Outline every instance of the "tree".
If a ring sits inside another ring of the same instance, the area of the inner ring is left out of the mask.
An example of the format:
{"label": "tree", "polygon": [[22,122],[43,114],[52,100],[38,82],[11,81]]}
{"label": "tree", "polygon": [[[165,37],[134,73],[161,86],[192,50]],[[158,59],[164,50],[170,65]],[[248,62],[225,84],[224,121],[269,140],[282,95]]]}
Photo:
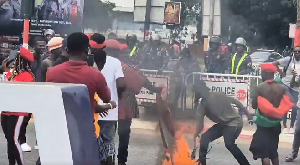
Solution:
{"label": "tree", "polygon": [[94,29],[100,32],[106,31],[112,27],[112,24],[114,19],[113,12],[114,7],[115,9],[115,4],[110,2],[104,2],[100,0],[87,0],[85,1],[84,12],[84,21],[83,19],[84,24],[84,28],[87,28]]}
{"label": "tree", "polygon": [[[232,26],[232,34],[228,34],[232,36],[232,41],[237,37],[241,36],[245,38],[250,44],[259,46],[263,45],[273,47],[275,46],[284,47],[291,44],[291,41],[288,36],[289,28],[289,23],[296,23],[296,0],[223,0],[222,9],[226,11],[224,12],[222,18],[224,28],[228,28],[228,26]],[[226,34],[226,30],[221,34]],[[224,18],[227,21],[224,24]]]}
{"label": "tree", "polygon": [[[197,30],[198,32],[201,31],[202,26],[201,9],[202,0],[175,0],[175,2],[181,2],[181,10],[180,21],[181,19],[180,25],[173,25],[168,28],[170,28],[172,29],[171,38],[176,39],[181,39],[181,37],[186,36],[188,33],[186,26],[186,20],[194,20],[194,18],[196,18],[197,24]],[[200,33],[196,33],[198,34],[198,39],[201,34],[202,33]]]}

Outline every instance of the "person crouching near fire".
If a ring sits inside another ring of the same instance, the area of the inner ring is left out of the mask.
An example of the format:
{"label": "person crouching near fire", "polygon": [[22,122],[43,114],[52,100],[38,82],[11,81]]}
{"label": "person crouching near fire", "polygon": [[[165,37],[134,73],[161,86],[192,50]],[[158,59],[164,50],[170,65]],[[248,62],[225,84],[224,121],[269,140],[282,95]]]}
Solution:
{"label": "person crouching near fire", "polygon": [[[29,114],[28,113],[16,112],[7,112],[3,111],[1,115],[1,125],[4,133],[7,140],[9,165],[14,165],[17,163],[18,165],[22,165],[26,164],[24,162],[22,150],[18,139],[19,137],[20,129],[23,122],[24,116],[28,116]],[[6,76],[7,80],[7,81],[22,82],[34,82],[35,80],[34,74],[32,72],[30,63],[34,61],[34,57],[32,53],[27,49],[23,47],[22,47],[19,52],[16,53],[13,67],[10,72],[8,72]]]}
{"label": "person crouching near fire", "polygon": [[253,122],[257,124],[257,129],[253,136],[253,138],[250,146],[250,150],[253,154],[253,159],[255,160],[259,158],[262,160],[262,165],[270,165],[270,159],[273,165],[279,165],[278,151],[279,136],[281,132],[281,121],[284,115],[291,109],[295,106],[293,98],[289,92],[288,88],[274,81],[274,73],[277,72],[277,67],[272,64],[261,64],[261,75],[263,82],[257,86],[252,99],[252,105],[253,109],[256,109],[256,116],[253,121]]}

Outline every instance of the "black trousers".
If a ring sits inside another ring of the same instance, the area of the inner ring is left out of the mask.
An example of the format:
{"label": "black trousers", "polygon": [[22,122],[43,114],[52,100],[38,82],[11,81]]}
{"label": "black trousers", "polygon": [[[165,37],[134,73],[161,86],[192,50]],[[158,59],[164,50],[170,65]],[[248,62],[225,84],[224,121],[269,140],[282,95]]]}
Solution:
{"label": "black trousers", "polygon": [[119,119],[118,122],[118,129],[119,141],[118,156],[118,162],[122,163],[126,163],[127,162],[128,154],[128,148],[130,137],[131,129],[130,129],[132,121],[132,119]]}
{"label": "black trousers", "polygon": [[231,153],[233,155],[240,165],[250,165],[248,161],[245,156],[235,143],[235,141],[241,132],[242,128],[243,127],[239,127],[229,126],[218,124],[216,124],[210,128],[201,136],[200,145],[199,157],[201,165],[206,165],[206,156],[208,151],[209,143],[223,136],[224,140],[225,146]]}
{"label": "black trousers", "polygon": [[9,116],[1,114],[1,124],[5,137],[7,140],[7,150],[9,162],[9,165],[15,165],[16,162],[19,165],[24,165],[23,153],[22,152],[20,144],[18,139],[22,123],[23,123],[24,116]]}
{"label": "black trousers", "polygon": [[26,131],[30,118],[31,120],[31,115],[29,116],[24,116],[24,118],[20,131],[19,140],[20,144],[22,144],[26,143]]}

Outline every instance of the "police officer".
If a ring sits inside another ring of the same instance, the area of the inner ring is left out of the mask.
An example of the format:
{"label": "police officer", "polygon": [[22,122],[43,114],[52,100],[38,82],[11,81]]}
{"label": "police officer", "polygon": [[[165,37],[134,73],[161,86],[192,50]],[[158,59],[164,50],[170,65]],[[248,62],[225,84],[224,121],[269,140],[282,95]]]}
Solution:
{"label": "police officer", "polygon": [[231,61],[230,73],[233,74],[244,75],[249,73],[252,72],[252,62],[251,58],[247,52],[245,52],[246,46],[246,41],[242,38],[237,38],[235,42],[236,49],[236,53],[233,54]]}
{"label": "police officer", "polygon": [[143,55],[141,62],[139,66],[143,67],[143,69],[156,70],[160,70],[165,69],[169,61],[169,54],[166,48],[161,41],[161,37],[157,34],[153,34],[151,39],[149,43],[143,48],[143,52],[140,54]]}
{"label": "police officer", "polygon": [[221,43],[221,39],[218,37],[212,37],[210,40],[209,45],[210,49],[207,51],[205,59],[205,64],[206,72],[211,73],[222,73],[222,67],[220,66],[224,65],[222,63],[223,59],[222,61],[223,56],[221,54],[220,49]]}
{"label": "police officer", "polygon": [[137,36],[134,34],[127,34],[126,39],[126,43],[128,47],[130,50],[129,56],[132,57],[136,54],[139,48],[138,49],[137,42],[138,44]]}
{"label": "police officer", "polygon": [[127,52],[127,57],[129,61],[127,63],[134,66],[138,65],[141,59],[141,58],[138,53],[139,51],[138,40],[136,35],[134,34],[127,34],[126,39],[126,43],[128,47],[129,52]]}

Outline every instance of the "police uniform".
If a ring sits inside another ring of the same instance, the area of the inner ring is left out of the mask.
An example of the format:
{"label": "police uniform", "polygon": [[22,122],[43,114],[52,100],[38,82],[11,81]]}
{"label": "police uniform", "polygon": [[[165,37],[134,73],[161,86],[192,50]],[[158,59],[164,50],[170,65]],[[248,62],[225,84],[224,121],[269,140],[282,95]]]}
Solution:
{"label": "police uniform", "polygon": [[231,61],[231,68],[230,73],[233,74],[239,74],[241,72],[245,72],[242,74],[247,74],[247,70],[249,70],[249,72],[252,68],[252,62],[251,57],[247,54],[249,53],[245,53],[241,55],[239,55],[236,53],[234,54],[233,55]]}

